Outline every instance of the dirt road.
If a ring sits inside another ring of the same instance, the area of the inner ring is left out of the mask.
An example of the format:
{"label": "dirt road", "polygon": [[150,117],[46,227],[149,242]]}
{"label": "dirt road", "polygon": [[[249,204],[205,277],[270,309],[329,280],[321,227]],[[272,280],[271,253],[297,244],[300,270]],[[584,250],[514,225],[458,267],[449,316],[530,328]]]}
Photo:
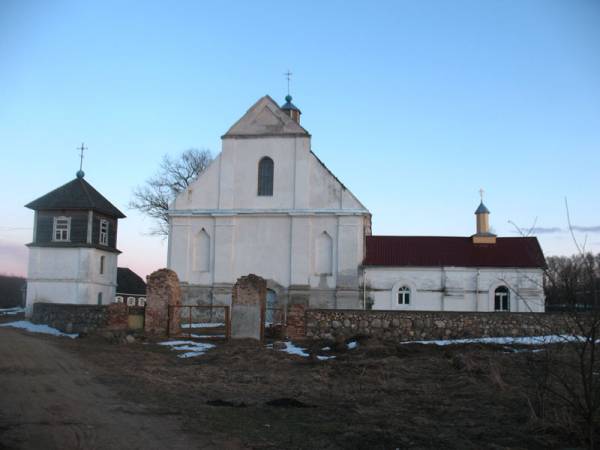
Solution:
{"label": "dirt road", "polygon": [[21,331],[0,327],[0,449],[62,449],[183,449],[206,448],[195,438],[180,431],[179,417],[120,399],[110,388],[95,381],[93,367],[75,355],[60,348],[57,340],[67,338],[52,338],[28,335]]}

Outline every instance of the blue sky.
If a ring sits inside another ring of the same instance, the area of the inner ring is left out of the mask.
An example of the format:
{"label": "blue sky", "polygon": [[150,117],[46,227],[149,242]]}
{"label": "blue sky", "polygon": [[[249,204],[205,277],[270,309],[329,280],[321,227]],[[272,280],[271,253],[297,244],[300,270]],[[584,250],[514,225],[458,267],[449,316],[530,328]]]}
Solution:
{"label": "blue sky", "polygon": [[147,234],[152,223],[127,208],[132,189],[154,173],[164,153],[175,155],[192,146],[220,152],[220,137],[261,95],[268,94],[282,102],[287,90],[283,71],[291,69],[293,102],[303,110],[302,123],[312,134],[312,149],[373,213],[373,234],[432,235],[472,235],[479,188],[484,187],[492,226],[499,235],[515,235],[510,221],[529,227],[537,216],[538,236],[546,254],[572,254],[575,250],[567,232],[564,199],[568,198],[572,219],[590,250],[600,252],[600,213],[596,198],[600,190],[600,2],[593,0],[322,2],[116,2],[2,0],[0,4],[0,180],[4,215],[0,228],[0,272],[25,274],[33,213],[22,205],[72,179],[78,167],[77,147],[83,140],[89,148],[84,163],[86,179],[129,216],[120,224],[120,265],[131,267],[143,275],[166,264],[166,242]]}

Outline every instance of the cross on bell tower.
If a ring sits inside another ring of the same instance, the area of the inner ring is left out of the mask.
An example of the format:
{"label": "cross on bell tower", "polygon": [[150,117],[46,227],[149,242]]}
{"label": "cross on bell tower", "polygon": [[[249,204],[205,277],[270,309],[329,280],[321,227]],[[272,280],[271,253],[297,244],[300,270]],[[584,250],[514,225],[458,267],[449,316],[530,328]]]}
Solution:
{"label": "cross on bell tower", "polygon": [[478,244],[495,244],[496,240],[496,236],[490,232],[489,217],[490,212],[483,202],[484,189],[480,187],[479,192],[481,201],[475,213],[476,219],[476,233],[473,237],[473,243]]}
{"label": "cross on bell tower", "polygon": [[77,173],[77,178],[83,178],[85,174],[83,170],[82,169],[83,160],[84,156],[84,151],[87,150],[87,146],[86,148],[83,142],[80,147],[79,147],[76,149],[80,151],[80,167],[78,172]]}
{"label": "cross on bell tower", "polygon": [[291,76],[293,75],[291,71],[288,69],[286,73],[284,73],[285,78],[286,76],[287,82],[287,95],[290,96],[290,86]]}
{"label": "cross on bell tower", "polygon": [[283,74],[287,80],[287,94],[285,98],[286,103],[280,108],[293,119],[296,123],[300,123],[300,118],[301,112],[292,102],[292,97],[290,94],[290,84],[292,73],[289,69]]}

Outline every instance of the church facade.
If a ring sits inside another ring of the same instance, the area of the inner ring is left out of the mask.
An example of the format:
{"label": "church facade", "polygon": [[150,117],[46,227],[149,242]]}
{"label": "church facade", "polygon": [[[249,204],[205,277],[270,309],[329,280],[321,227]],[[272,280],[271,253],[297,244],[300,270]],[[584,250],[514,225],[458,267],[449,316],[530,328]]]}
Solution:
{"label": "church facade", "polygon": [[290,109],[280,108],[271,97],[264,96],[222,137],[222,151],[187,191],[180,194],[171,206],[168,257],[168,267],[178,273],[187,302],[205,304],[229,304],[232,286],[239,277],[252,273],[267,279],[271,301],[278,304],[289,301],[305,301],[315,306],[349,308],[357,307],[361,263],[365,244],[364,237],[370,234],[370,213],[344,185],[330,172],[311,150],[310,135],[293,117],[299,118],[300,112],[288,101]]}
{"label": "church facade", "polygon": [[327,168],[311,150],[311,136],[300,124],[300,110],[293,105],[289,96],[281,107],[267,95],[258,101],[222,137],[222,152],[186,191],[179,194],[169,208],[168,267],[179,275],[186,304],[230,305],[232,286],[239,277],[253,273],[267,279],[269,307],[279,307],[292,303],[303,303],[315,308],[360,309],[366,308],[475,311],[502,310],[543,311],[543,293],[541,286],[543,255],[536,238],[497,238],[487,230],[488,210],[481,204],[477,214],[478,232],[473,237],[457,238],[414,238],[371,236],[371,213]]}

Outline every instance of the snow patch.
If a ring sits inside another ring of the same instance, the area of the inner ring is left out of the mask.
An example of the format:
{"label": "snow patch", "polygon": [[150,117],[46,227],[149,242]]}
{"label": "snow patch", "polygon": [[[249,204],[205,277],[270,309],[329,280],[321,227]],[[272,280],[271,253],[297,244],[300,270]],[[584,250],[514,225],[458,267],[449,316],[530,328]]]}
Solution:
{"label": "snow patch", "polygon": [[181,351],[186,352],[178,355],[176,355],[180,358],[189,358],[199,356],[204,354],[208,350],[215,347],[215,344],[204,343],[188,340],[174,340],[172,341],[168,341],[160,342],[159,345],[168,346],[175,351]]}
{"label": "snow patch", "polygon": [[56,336],[62,336],[72,338],[77,338],[79,334],[70,334],[62,332],[60,330],[44,325],[38,324],[34,324],[28,321],[15,321],[17,322],[12,322],[1,324],[0,323],[0,327],[10,327],[22,329],[33,333],[37,333],[48,334]]}
{"label": "snow patch", "polygon": [[309,355],[303,348],[295,346],[292,342],[284,342],[286,346],[286,348],[281,350],[289,354],[301,356],[306,357],[310,356]]}
{"label": "snow patch", "polygon": [[462,344],[474,344],[472,343],[487,344],[514,345],[542,345],[560,343],[584,341],[584,337],[573,335],[547,335],[543,336],[511,337],[491,337],[464,339],[435,340],[409,341],[400,342],[402,344],[412,344],[410,343],[437,345],[440,346]]}
{"label": "snow patch", "polygon": [[15,307],[11,308],[6,308],[0,309],[0,316],[11,315],[15,315],[20,314],[25,312],[25,309],[20,307]]}
{"label": "snow patch", "polygon": [[520,348],[508,347],[504,347],[504,352],[507,353],[525,353],[523,352],[532,353],[542,352],[543,350],[544,349],[538,348],[532,348],[534,349],[528,348]]}
{"label": "snow patch", "polygon": [[349,350],[356,349],[358,346],[358,342],[356,341],[352,341],[348,343],[347,342],[347,347]]}
{"label": "snow patch", "polygon": [[[284,342],[285,346],[281,351],[293,355],[304,357],[309,357],[310,355],[306,351],[306,349],[297,346],[291,342],[287,341]],[[336,358],[336,356],[324,356],[318,355],[316,356],[319,361],[323,361]],[[266,348],[273,348],[273,344],[267,344]],[[326,348],[322,349],[323,350]]]}
{"label": "snow patch", "polygon": [[190,334],[189,336],[193,338],[202,339],[225,338],[227,336],[220,334],[210,335]]}
{"label": "snow patch", "polygon": [[181,324],[181,328],[214,328],[223,327],[225,323],[193,323],[191,324],[187,323],[185,324]]}

